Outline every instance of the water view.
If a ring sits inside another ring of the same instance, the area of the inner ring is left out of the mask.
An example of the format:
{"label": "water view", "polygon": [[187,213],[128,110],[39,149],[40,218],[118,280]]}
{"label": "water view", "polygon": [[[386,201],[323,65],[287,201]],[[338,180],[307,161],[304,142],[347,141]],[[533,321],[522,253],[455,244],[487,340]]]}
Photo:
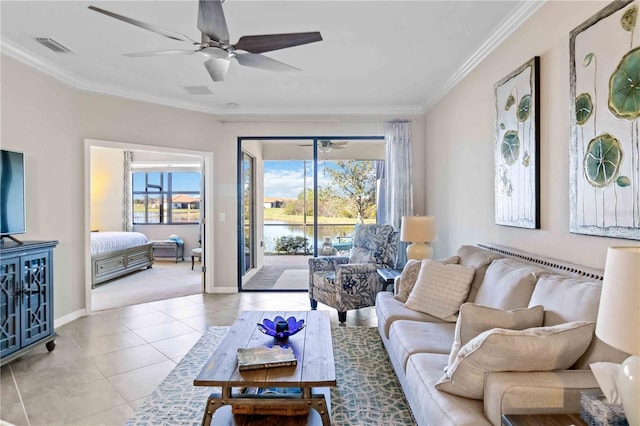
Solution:
{"label": "water view", "polygon": [[[293,224],[281,221],[265,221],[264,232],[264,236],[265,252],[274,252],[275,248],[275,241],[279,238],[285,236],[305,236],[308,240],[308,245],[312,245],[313,241],[313,225]],[[332,224],[328,225],[318,224],[318,230],[319,246],[321,246],[325,237],[331,237],[332,241],[338,243],[338,237],[348,237],[352,236],[354,228],[353,224],[340,225]]]}

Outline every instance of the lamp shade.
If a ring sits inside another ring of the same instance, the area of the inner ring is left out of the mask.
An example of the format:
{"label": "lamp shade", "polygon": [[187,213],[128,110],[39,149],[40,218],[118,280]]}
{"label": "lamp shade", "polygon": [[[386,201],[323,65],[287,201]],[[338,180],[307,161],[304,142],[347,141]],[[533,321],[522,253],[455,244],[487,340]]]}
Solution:
{"label": "lamp shade", "polygon": [[640,355],[640,247],[608,247],[602,291],[595,333],[604,342],[620,350],[633,355]]}
{"label": "lamp shade", "polygon": [[431,242],[435,237],[435,216],[402,216],[400,238],[402,242],[418,242],[422,243]]}

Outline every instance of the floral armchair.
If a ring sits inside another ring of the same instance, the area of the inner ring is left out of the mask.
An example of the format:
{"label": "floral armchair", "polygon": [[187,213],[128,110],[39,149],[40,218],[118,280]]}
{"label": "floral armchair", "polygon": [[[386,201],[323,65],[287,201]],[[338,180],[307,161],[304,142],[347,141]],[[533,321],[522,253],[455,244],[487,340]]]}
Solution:
{"label": "floral armchair", "polygon": [[393,268],[396,260],[399,233],[390,225],[363,224],[356,226],[353,238],[353,245],[349,257],[344,256],[332,256],[313,258],[309,258],[309,295],[312,309],[316,309],[318,301],[338,310],[338,316],[341,323],[346,322],[346,311],[375,305],[376,294],[384,287],[384,281],[377,273],[378,268]]}

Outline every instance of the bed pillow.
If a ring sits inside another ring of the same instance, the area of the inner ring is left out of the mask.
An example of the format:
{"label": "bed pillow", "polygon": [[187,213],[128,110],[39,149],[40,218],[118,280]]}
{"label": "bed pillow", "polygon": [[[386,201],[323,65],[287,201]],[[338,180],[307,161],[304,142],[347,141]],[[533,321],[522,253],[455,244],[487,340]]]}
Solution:
{"label": "bed pillow", "polygon": [[466,299],[475,272],[475,268],[454,264],[446,264],[436,261],[425,259],[422,263],[415,286],[409,295],[405,306],[410,309],[428,314],[449,322],[455,322],[460,306]]}
{"label": "bed pillow", "polygon": [[[423,261],[414,259],[409,259],[404,267],[400,276],[396,281],[394,291],[395,293],[394,298],[404,303],[407,301],[409,295],[413,289],[417,280],[420,269]],[[446,259],[439,260],[437,261],[446,264],[458,264],[460,260],[460,256],[454,256]]]}
{"label": "bed pillow", "polygon": [[528,308],[505,311],[468,302],[463,304],[460,309],[454,335],[454,340],[448,363],[447,369],[451,367],[461,347],[474,338],[483,332],[495,328],[500,328],[514,330],[521,330],[529,328],[542,326],[544,317],[544,307],[540,305]]}
{"label": "bed pillow", "polygon": [[483,399],[485,374],[489,372],[504,371],[548,371],[568,369],[584,353],[592,339],[596,323],[583,321],[577,321],[548,327],[539,327],[522,330],[511,330],[496,328],[484,332],[474,338],[460,349],[452,366],[435,385],[438,390],[473,399]]}

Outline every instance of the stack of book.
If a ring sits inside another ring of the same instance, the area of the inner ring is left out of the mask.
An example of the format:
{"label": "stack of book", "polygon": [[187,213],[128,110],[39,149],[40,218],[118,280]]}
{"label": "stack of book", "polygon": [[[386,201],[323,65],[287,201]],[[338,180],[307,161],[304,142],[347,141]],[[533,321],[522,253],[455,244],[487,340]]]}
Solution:
{"label": "stack of book", "polygon": [[239,370],[247,370],[264,368],[268,368],[288,366],[297,366],[297,361],[293,349],[289,347],[284,348],[276,345],[272,347],[264,347],[264,346],[248,348],[242,348],[238,349],[238,366]]}

